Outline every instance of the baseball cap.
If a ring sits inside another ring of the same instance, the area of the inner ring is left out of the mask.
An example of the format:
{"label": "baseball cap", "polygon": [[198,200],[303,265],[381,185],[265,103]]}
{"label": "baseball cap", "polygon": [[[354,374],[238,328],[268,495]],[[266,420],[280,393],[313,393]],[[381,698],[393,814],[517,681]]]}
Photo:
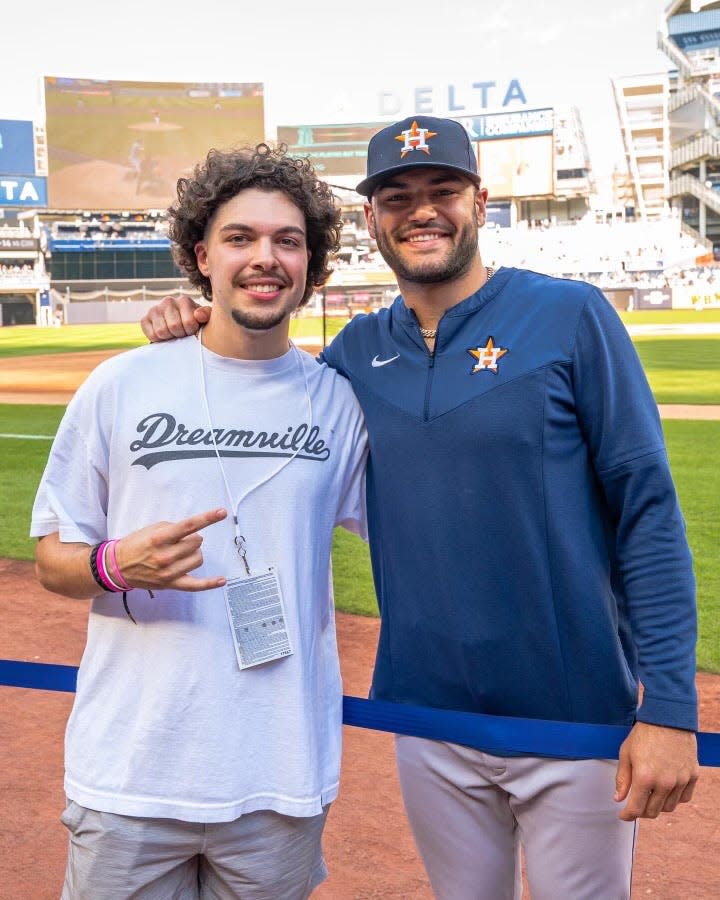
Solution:
{"label": "baseball cap", "polygon": [[367,177],[357,185],[356,191],[369,198],[382,181],[393,174],[419,167],[441,167],[462,173],[479,185],[480,181],[477,169],[477,161],[466,130],[461,124],[453,120],[417,114],[386,127],[374,135],[369,142],[367,158]]}

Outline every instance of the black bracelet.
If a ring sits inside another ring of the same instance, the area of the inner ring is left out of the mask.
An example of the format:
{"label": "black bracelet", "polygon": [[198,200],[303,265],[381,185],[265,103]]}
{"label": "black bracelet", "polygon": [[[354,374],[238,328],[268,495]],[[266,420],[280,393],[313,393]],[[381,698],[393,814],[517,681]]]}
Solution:
{"label": "black bracelet", "polygon": [[90,554],[90,559],[89,561],[91,573],[96,583],[101,589],[103,592],[107,592],[108,588],[100,578],[97,566],[97,557],[99,550],[104,542],[101,542],[92,547]]}

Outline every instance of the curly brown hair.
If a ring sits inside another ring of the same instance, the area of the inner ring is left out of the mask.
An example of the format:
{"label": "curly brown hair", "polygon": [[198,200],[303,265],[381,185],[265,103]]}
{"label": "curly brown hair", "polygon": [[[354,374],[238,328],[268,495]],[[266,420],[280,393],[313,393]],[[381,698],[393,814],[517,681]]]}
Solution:
{"label": "curly brown hair", "polygon": [[340,248],[341,212],[328,185],[318,179],[313,167],[307,158],[287,156],[287,145],[281,144],[273,148],[263,142],[252,148],[243,148],[224,151],[210,150],[204,162],[196,166],[191,178],[180,178],[177,183],[177,201],[167,211],[174,258],[193,286],[198,287],[206,299],[212,300],[210,280],[198,270],[195,245],[205,238],[207,226],[218,207],[244,190],[251,188],[269,191],[281,191],[303,212],[307,231],[307,242],[310,253],[305,290],[300,305],[307,303],[315,289],[321,287],[330,275],[329,256]]}

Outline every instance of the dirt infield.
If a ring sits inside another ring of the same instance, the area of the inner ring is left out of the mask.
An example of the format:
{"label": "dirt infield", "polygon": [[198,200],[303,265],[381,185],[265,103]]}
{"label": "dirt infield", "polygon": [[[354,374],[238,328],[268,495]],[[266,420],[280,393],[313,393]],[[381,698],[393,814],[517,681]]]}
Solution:
{"label": "dirt infield", "polygon": [[[75,391],[100,362],[123,351],[95,351],[23,356],[0,358],[0,403],[26,403],[67,404]],[[317,356],[321,349],[320,343],[311,342],[297,342],[307,352]]]}
{"label": "dirt infield", "polygon": [[[67,404],[77,388],[101,361],[121,351],[98,351],[36,356],[25,356],[0,359],[0,403],[28,403]],[[663,418],[686,419],[720,419],[720,405],[659,405],[660,413]],[[314,356],[322,350],[320,344],[311,340],[306,342],[296,342]]]}
{"label": "dirt infield", "polygon": [[44,403],[67,404],[75,391],[97,365],[104,360],[123,351],[94,351],[57,354],[20,356],[0,359],[0,402],[15,403]]}
{"label": "dirt infield", "polygon": [[[3,799],[0,826],[0,900],[58,900],[64,865],[65,834],[58,817],[63,805],[62,780],[63,731],[73,698],[66,694],[0,687],[0,795]],[[340,796],[330,814],[324,844],[331,877],[314,895],[319,900],[431,900],[432,896],[403,814],[389,735],[346,726]],[[716,859],[720,838],[720,769],[705,769],[694,800],[672,816],[641,824],[635,868],[633,898],[651,897],[655,900],[716,900],[720,893],[720,868]],[[37,584],[31,563],[0,560],[0,657],[78,665],[85,642],[86,604],[50,594]],[[345,694],[367,696],[378,627],[378,620],[338,614],[338,632]],[[702,729],[720,731],[720,677],[699,675]]]}
{"label": "dirt infield", "polygon": [[[62,780],[63,731],[73,698],[66,694],[0,687],[0,900],[55,900],[59,896],[65,857],[65,834],[58,818],[63,805]],[[432,895],[403,814],[389,735],[345,727],[341,794],[330,814],[324,844],[331,877],[314,895],[319,900],[431,900]],[[641,824],[635,867],[633,900],[716,900],[720,895],[720,867],[716,858],[720,839],[720,770],[704,769],[695,799],[676,814]],[[30,563],[0,559],[0,657],[78,665],[84,644],[87,604],[52,595],[39,586]],[[0,359],[0,402],[66,403],[87,374],[108,352]],[[345,694],[367,696],[378,628],[378,620],[338,614],[338,632]],[[720,732],[720,677],[700,674],[699,679],[701,729]]]}

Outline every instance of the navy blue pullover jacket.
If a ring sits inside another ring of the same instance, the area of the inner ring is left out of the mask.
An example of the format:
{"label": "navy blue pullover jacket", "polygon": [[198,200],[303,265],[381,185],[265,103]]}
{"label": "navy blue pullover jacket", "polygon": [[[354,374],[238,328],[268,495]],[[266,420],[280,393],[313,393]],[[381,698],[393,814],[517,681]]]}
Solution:
{"label": "navy blue pullover jacket", "polygon": [[[697,728],[695,672],[696,615],[691,557],[669,468],[657,409],[635,351],[621,321],[602,293],[586,283],[555,279],[523,270],[503,268],[479,291],[446,312],[438,326],[435,353],[428,352],[414,314],[399,296],[390,309],[353,319],[325,351],[323,359],[350,380],[365,413],[370,441],[367,488],[371,559],[381,615],[381,628],[371,696],[381,700],[501,715],[608,724],[630,724],[637,720],[689,729]],[[638,710],[638,679],[644,684],[644,698]]]}

